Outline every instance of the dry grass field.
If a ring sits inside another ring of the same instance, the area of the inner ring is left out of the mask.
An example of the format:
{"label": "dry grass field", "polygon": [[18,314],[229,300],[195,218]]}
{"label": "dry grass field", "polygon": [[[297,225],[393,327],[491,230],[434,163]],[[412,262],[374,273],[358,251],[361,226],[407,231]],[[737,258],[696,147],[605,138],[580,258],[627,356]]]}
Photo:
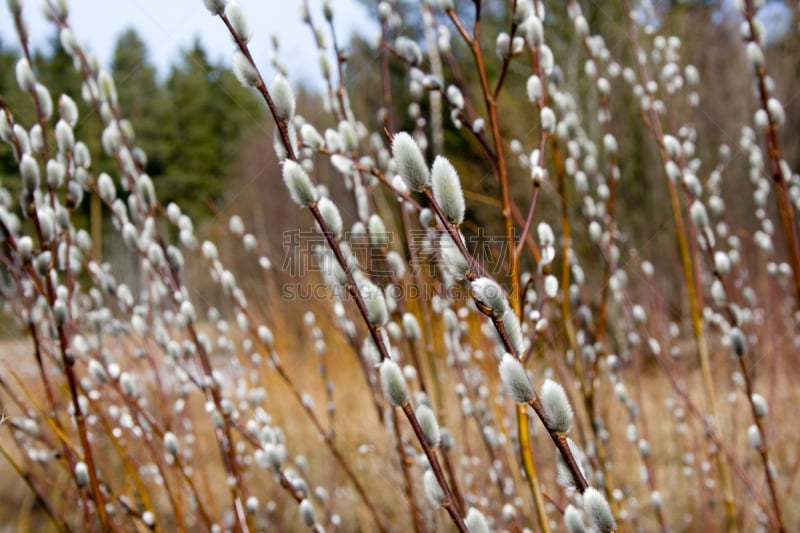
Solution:
{"label": "dry grass field", "polygon": [[[614,486],[622,491],[620,504],[631,528],[648,531],[659,528],[650,506],[650,489],[642,479],[643,461],[630,435],[632,421],[637,435],[651,442],[650,474],[657,480],[667,522],[673,530],[708,531],[724,528],[723,506],[716,488],[712,450],[720,449],[733,467],[738,515],[744,530],[758,529],[754,504],[767,506],[764,477],[756,453],[748,448],[746,432],[751,417],[729,348],[718,346],[714,349],[714,372],[724,440],[718,443],[702,438],[702,421],[680,392],[671,385],[647,349],[632,349],[632,361],[621,373],[638,406],[638,416],[633,419],[604,374],[598,378],[598,414],[608,426],[607,453]],[[328,401],[313,344],[303,331],[279,336],[275,347],[296,389],[302,392],[344,456],[393,531],[406,531],[413,527],[403,499],[403,482],[396,456],[386,452],[394,447],[393,438],[377,415],[354,351],[336,329],[326,329],[326,364],[336,407],[331,426],[324,407]],[[232,398],[243,380],[256,384],[267,392],[257,406],[241,406],[241,420],[263,409],[275,427],[283,428],[288,449],[296,459],[294,468],[303,469],[317,486],[329,488],[328,512],[338,514],[340,531],[368,531],[376,529],[349,480],[322,444],[298,398],[266,363],[216,355],[213,366],[222,373]],[[458,381],[442,355],[434,358],[442,398],[441,423],[452,431],[456,443],[449,452],[467,499],[491,508],[493,501],[517,501],[523,523],[535,523],[535,511],[522,493],[505,494],[486,470],[491,458],[514,470],[506,472],[519,480],[524,475],[508,442],[516,441],[512,407],[494,374],[493,361],[472,362],[486,371],[486,407],[495,419],[496,440],[491,448],[486,446],[477,416],[466,414],[456,390]],[[188,444],[184,463],[211,516],[225,516],[229,496],[218,449],[200,443],[214,443],[213,430],[203,412],[203,402],[198,391],[181,392],[164,372],[159,390],[145,360],[138,360],[131,365],[143,373],[141,404]],[[767,391],[771,421],[767,434],[781,492],[788,502],[796,492],[800,455],[800,438],[794,422],[800,391],[796,384],[797,362],[780,331],[765,342],[765,353],[774,354],[757,362],[756,388]],[[156,436],[141,437],[124,430],[120,439],[125,459],[138,466],[163,531],[174,530],[173,510],[160,481],[151,478],[154,463],[170,464]],[[28,489],[6,462],[2,467],[3,486],[0,511],[6,531],[56,531]],[[295,531],[298,519],[289,497],[274,483],[269,472],[253,466],[244,477],[248,490],[270,509],[261,528],[271,531]],[[563,509],[569,499],[557,479],[554,457],[548,437],[536,424],[532,424],[532,453],[549,508]],[[1,363],[8,381],[20,380],[35,399],[42,395],[29,339],[3,341]],[[692,342],[680,337],[663,342],[666,353],[674,346],[682,348],[682,355],[671,363],[676,385],[697,406],[702,405],[700,376],[691,354]],[[105,478],[122,492],[133,488],[119,457],[120,450],[101,437],[96,442]],[[65,521],[79,521],[78,511],[68,498],[60,498],[64,474],[44,466],[37,477],[57,476],[42,487]],[[545,374],[564,376],[566,370],[563,350],[544,349],[531,363],[536,382]],[[38,446],[15,448],[8,432],[2,435],[3,446],[19,464],[28,464],[23,456]],[[116,343],[120,359],[133,358],[140,341],[122,338]],[[449,530],[446,517],[422,505],[433,529]],[[106,390],[93,402],[99,412],[119,403],[118,397]],[[590,437],[584,409],[576,408],[578,442]],[[787,505],[783,519],[787,525],[800,525],[800,511]],[[17,421],[21,415],[16,406],[6,403],[6,415]],[[479,318],[465,321],[479,340]],[[579,391],[567,386],[569,396],[577,406]],[[168,476],[174,490],[182,484],[172,471]],[[207,324],[200,329],[215,337],[214,328]],[[186,408],[177,414],[175,404],[184,401]],[[415,481],[418,496],[423,492],[420,479]],[[406,445],[413,446],[408,432],[404,432]],[[243,464],[248,464],[247,452],[242,452]],[[437,319],[435,331],[445,330]],[[443,353],[439,342],[433,352]]]}

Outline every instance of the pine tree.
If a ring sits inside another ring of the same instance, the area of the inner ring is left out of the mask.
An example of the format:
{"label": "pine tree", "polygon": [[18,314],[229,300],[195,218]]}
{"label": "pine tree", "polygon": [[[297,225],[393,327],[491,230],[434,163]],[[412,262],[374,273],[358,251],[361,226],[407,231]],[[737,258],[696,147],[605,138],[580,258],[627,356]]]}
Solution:
{"label": "pine tree", "polygon": [[260,122],[251,115],[262,108],[250,92],[239,84],[225,66],[211,63],[204,49],[197,40],[191,49],[183,52],[181,60],[172,70],[166,84],[171,113],[168,122],[168,148],[166,160],[166,184],[160,190],[169,198],[180,198],[185,209],[193,215],[208,214],[205,199],[218,200],[223,196],[241,150],[243,135],[252,124]]}
{"label": "pine tree", "polygon": [[164,122],[169,120],[170,106],[164,89],[159,83],[156,69],[151,63],[146,45],[134,29],[128,29],[121,34],[117,40],[111,66],[112,73],[116,81],[119,100],[125,115],[132,123],[136,132],[135,143],[141,146],[148,155],[147,173],[155,179],[164,174],[166,169],[165,159],[168,149],[164,128]]}

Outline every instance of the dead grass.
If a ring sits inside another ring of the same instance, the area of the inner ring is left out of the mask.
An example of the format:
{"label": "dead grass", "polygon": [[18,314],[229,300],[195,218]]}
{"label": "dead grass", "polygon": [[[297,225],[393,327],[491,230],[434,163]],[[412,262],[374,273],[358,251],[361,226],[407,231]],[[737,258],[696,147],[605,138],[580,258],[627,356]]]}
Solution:
{"label": "dead grass", "polygon": [[[628,365],[622,375],[630,393],[639,403],[638,434],[650,441],[656,479],[665,504],[666,521],[674,529],[710,530],[722,527],[724,516],[714,483],[717,476],[699,420],[676,394],[651,356],[635,350],[630,354],[639,360]],[[338,332],[324,324],[330,378],[335,384],[335,446],[340,449],[394,531],[405,531],[410,527],[400,471],[390,434],[380,423],[354,352]],[[367,531],[373,529],[363,505],[292,394],[268,365],[216,356],[214,363],[232,391],[246,381],[265,387],[267,395],[260,405],[284,431],[291,456],[304,455],[308,465],[308,479],[330,491],[332,507],[341,517],[343,531]],[[198,391],[182,394],[180,388],[165,386],[160,393],[153,383],[147,383],[147,406],[159,421],[182,438],[191,433],[196,440],[186,462],[210,515],[224,517],[229,498],[219,452]],[[800,437],[793,422],[800,392],[793,378],[797,369],[790,350],[779,339],[771,338],[772,354],[759,362],[756,390],[765,391],[770,407],[768,438],[784,501],[791,501],[800,459]],[[750,422],[749,406],[731,377],[737,365],[721,348],[715,356],[715,373],[726,450],[735,458],[734,479],[741,522],[747,530],[756,527],[752,503],[760,498],[768,505],[769,499],[757,455],[747,447],[746,429]],[[475,419],[464,416],[453,391],[457,379],[440,354],[436,361],[445,402],[440,415],[457,440],[452,455],[464,491],[476,504],[493,506],[508,500],[487,477],[488,456]],[[612,463],[613,485],[626,495],[622,508],[636,515],[632,522],[644,530],[658,529],[649,505],[650,490],[641,478],[642,460],[627,439],[628,414],[605,377],[599,378],[599,413],[609,433],[607,448]],[[324,384],[318,373],[319,361],[302,329],[279,334],[278,353],[296,387],[312,398],[318,418],[326,421]],[[6,480],[0,496],[0,511],[7,531],[53,530],[24,483],[4,460],[0,465],[0,476]],[[292,530],[299,524],[296,508],[267,471],[247,467],[246,493],[276,504],[264,527]],[[32,472],[64,521],[81,523],[71,499],[57,498],[66,481],[63,467],[31,465],[12,441],[13,430],[0,433],[1,445]],[[534,459],[546,494],[561,507],[568,501],[557,483],[552,446],[537,420],[532,422]],[[5,380],[12,369],[37,398],[41,392],[28,340],[5,341],[0,350]],[[136,494],[122,470],[123,459],[105,437],[96,439],[102,476],[118,494]],[[491,378],[487,402],[509,442],[515,441],[511,405],[501,397],[490,357],[482,363]],[[679,381],[696,405],[703,405],[692,353],[686,350],[674,368]],[[121,440],[126,443],[126,457],[143,472],[154,465],[154,456],[129,432],[123,430]],[[170,530],[171,505],[156,479],[143,475],[163,530]],[[558,350],[547,350],[545,358],[530,363],[538,385],[546,368],[557,368]],[[186,507],[186,488],[163,456],[157,460],[168,473],[167,480]],[[418,475],[414,486],[424,512],[442,528],[447,528],[443,513],[435,513],[424,500]],[[525,514],[524,523],[534,523],[527,493],[517,485],[516,493]],[[573,438],[591,435],[584,409],[577,405],[578,427]],[[494,448],[498,458],[518,468],[510,443]],[[120,402],[108,390],[91,405],[101,411]],[[793,529],[800,526],[800,511],[786,504],[784,521]],[[15,420],[23,414],[3,395],[6,414]],[[480,347],[482,339],[475,319],[471,340]],[[251,446],[241,443],[242,459],[252,461]],[[171,408],[181,396],[187,408],[179,415]],[[124,357],[137,343],[118,343]],[[737,473],[742,471],[757,492],[753,494]],[[240,411],[243,423],[254,412],[250,406]],[[626,499],[635,495],[640,507],[635,512]],[[674,406],[682,406],[685,418],[677,421]],[[571,397],[578,398],[578,392],[567,382]],[[411,433],[403,426],[404,436],[412,446]],[[154,437],[150,445],[160,450],[161,441]]]}

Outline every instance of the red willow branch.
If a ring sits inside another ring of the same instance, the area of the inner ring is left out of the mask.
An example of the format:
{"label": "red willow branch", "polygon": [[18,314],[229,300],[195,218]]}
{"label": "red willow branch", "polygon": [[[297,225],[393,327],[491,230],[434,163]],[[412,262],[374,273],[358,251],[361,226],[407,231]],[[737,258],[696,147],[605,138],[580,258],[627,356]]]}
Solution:
{"label": "red willow branch", "polygon": [[[754,74],[756,78],[760,107],[766,113],[768,124],[763,132],[766,142],[770,174],[775,188],[778,212],[782,227],[789,261],[792,269],[795,293],[795,309],[800,309],[800,243],[798,239],[796,218],[788,187],[788,177],[784,176],[783,162],[778,131],[780,125],[770,108],[770,94],[767,83],[767,74],[762,56],[761,64],[754,64]],[[749,39],[751,44],[758,47],[762,55],[761,46],[756,37],[759,33],[755,19],[756,10],[753,0],[745,0],[745,9],[743,13],[749,33]]]}
{"label": "red willow branch", "polygon": [[[370,334],[380,354],[381,360],[387,360],[391,359],[380,332],[380,327],[370,322],[365,303],[356,283],[349,262],[345,259],[338,242],[329,229],[318,208],[316,202],[308,206],[323,233],[328,244],[347,279],[346,289],[355,302],[360,315],[369,328]],[[438,458],[424,438],[413,410],[409,407],[403,409],[407,419],[414,429],[415,433],[436,476],[438,482],[447,496],[447,500],[444,505],[459,531],[466,532],[466,528],[461,517],[455,509],[455,503],[447,481],[439,465]],[[281,119],[260,74],[258,74],[258,79],[255,85],[266,101],[280,134],[288,159],[297,162],[297,156],[292,148],[292,144],[289,138],[286,121]],[[236,33],[224,13],[219,13],[220,18],[224,21],[231,35],[235,39],[240,50],[245,56],[256,73],[258,72],[247,45]]]}

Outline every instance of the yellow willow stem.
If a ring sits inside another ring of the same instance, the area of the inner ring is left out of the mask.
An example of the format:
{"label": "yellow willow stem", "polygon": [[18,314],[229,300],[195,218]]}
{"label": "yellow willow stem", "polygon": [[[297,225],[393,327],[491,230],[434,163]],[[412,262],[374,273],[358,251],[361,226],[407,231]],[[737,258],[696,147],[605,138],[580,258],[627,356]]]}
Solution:
{"label": "yellow willow stem", "polygon": [[[509,294],[515,314],[520,318],[520,305],[518,295],[518,272],[519,268],[511,209],[510,191],[502,141],[497,114],[496,102],[490,89],[483,62],[483,58],[480,46],[480,13],[478,8],[473,34],[472,47],[488,114],[497,158],[497,176],[501,191],[502,205],[502,213],[505,227],[509,269]],[[543,532],[549,533],[549,527],[531,451],[528,427],[527,411],[525,406],[517,406],[517,425],[521,459],[535,505],[537,516]]]}
{"label": "yellow willow stem", "polygon": [[[558,143],[555,136],[550,144],[552,150],[555,174],[557,179],[557,191],[560,198],[562,238],[562,267],[560,284],[562,288],[561,309],[563,323],[568,344],[573,354],[577,354],[578,350],[575,328],[572,320],[569,296],[570,268],[568,258],[571,245],[571,231],[564,165]],[[614,484],[611,471],[609,470],[605,447],[599,435],[594,421],[596,414],[595,390],[593,383],[596,372],[591,366],[585,374],[580,364],[575,364],[575,370],[580,383],[580,390],[587,413],[588,420],[594,439],[597,461],[604,480],[604,491],[614,516],[620,516],[618,501],[612,495]],[[609,267],[606,261],[606,271],[610,271]],[[622,531],[622,526],[619,522],[618,527]]]}
{"label": "yellow willow stem", "polygon": [[529,435],[529,419],[527,413],[527,405],[521,404],[516,406],[517,420],[517,427],[519,439],[520,454],[527,481],[532,494],[538,522],[542,533],[550,533],[549,523],[545,508],[543,496],[539,485],[538,478],[532,456],[530,451],[531,447]]}
{"label": "yellow willow stem", "polygon": [[[667,180],[671,206],[676,227],[676,234],[678,241],[690,310],[690,314],[701,370],[701,374],[707,409],[712,418],[716,430],[720,433],[713,381],[711,369],[707,342],[705,336],[700,309],[692,260],[678,193],[675,182]],[[722,455],[718,451],[715,455],[727,518],[727,530],[731,532],[738,531],[736,515],[736,509],[730,473],[727,463]]]}
{"label": "yellow willow stem", "polygon": [[54,527],[57,531],[69,533],[69,530],[60,518],[57,518],[55,513],[42,491],[35,485],[33,477],[19,465],[0,442],[0,453],[16,473],[24,482],[32,492],[36,501],[47,516]]}

